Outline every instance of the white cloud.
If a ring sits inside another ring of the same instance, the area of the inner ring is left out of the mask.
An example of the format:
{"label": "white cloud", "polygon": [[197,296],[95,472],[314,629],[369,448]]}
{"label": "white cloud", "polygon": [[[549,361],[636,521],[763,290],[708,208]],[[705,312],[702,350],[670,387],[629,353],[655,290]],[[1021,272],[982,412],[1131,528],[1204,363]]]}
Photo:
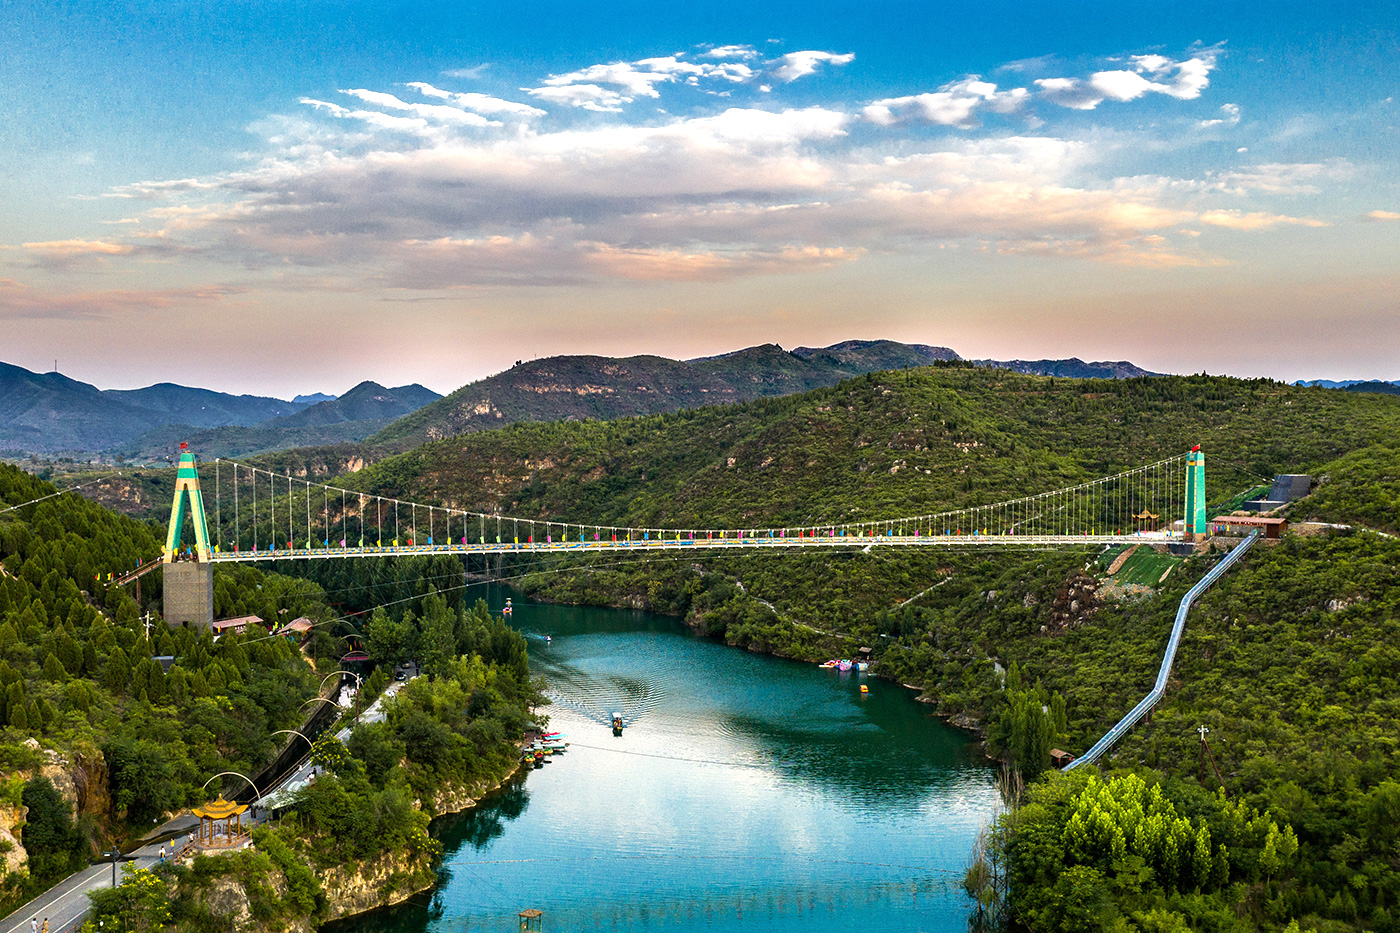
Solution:
{"label": "white cloud", "polygon": [[1267,163],[1220,174],[1213,177],[1211,186],[1218,190],[1238,195],[1263,194],[1280,194],[1295,195],[1320,193],[1320,182],[1345,180],[1354,174],[1355,167],[1347,159],[1335,158],[1323,162],[1301,163]]}
{"label": "white cloud", "polygon": [[864,108],[863,115],[867,121],[887,126],[900,122],[919,121],[943,125],[964,127],[973,125],[975,110],[986,108],[1003,114],[1017,108],[1026,98],[1028,93],[1023,87],[999,92],[996,85],[972,76],[962,81],[947,85],[935,92],[876,101]]}
{"label": "white cloud", "polygon": [[1400,212],[1384,210],[1373,210],[1361,216],[1363,220],[1373,222],[1387,222],[1400,221]]}
{"label": "white cloud", "polygon": [[[1092,110],[1106,99],[1121,102],[1131,101],[1150,93],[1159,93],[1181,100],[1197,99],[1209,83],[1209,75],[1216,65],[1216,54],[1212,49],[1179,62],[1174,62],[1160,55],[1144,55],[1131,57],[1132,70],[1104,70],[1092,74],[1087,81],[1062,77],[1037,79],[1035,83],[1041,90],[1040,96],[1050,102],[1071,109]],[[1152,75],[1156,80],[1149,80],[1144,74]]]}
{"label": "white cloud", "polygon": [[340,93],[383,108],[408,112],[432,122],[452,123],[465,126],[476,126],[481,127],[500,124],[488,120],[479,114],[444,105],[414,103],[406,102],[391,94],[361,89],[343,89]]}
{"label": "white cloud", "polygon": [[310,98],[302,98],[301,103],[320,109],[339,119],[355,119],[377,128],[409,132],[417,132],[427,129],[428,121],[420,117],[400,117],[367,110],[352,110],[333,103]]}
{"label": "white cloud", "polygon": [[1129,101],[1137,98],[1151,90],[1158,89],[1158,85],[1144,78],[1136,72],[1119,70],[1098,72],[1091,76],[1089,83],[1092,88],[1099,93],[1101,99],[1106,98],[1118,101]]}
{"label": "white cloud", "polygon": [[474,80],[478,79],[491,67],[490,63],[483,63],[478,65],[466,68],[452,69],[442,72],[444,76]]}
{"label": "white cloud", "polygon": [[659,97],[659,93],[655,88],[656,84],[672,80],[672,72],[639,69],[637,63],[615,62],[617,63],[593,65],[577,71],[559,75],[552,75],[542,83],[550,87],[562,87],[574,85],[610,85],[622,88],[629,101],[638,96]]}
{"label": "white cloud", "polygon": [[1169,58],[1156,54],[1132,56],[1132,61],[1140,70],[1156,74],[1163,73],[1174,64]]}
{"label": "white cloud", "polygon": [[[603,115],[583,121],[518,102],[410,83],[427,103],[364,89],[347,91],[361,110],[307,98],[306,114],[261,122],[268,150],[249,169],[223,177],[125,186],[120,196],[166,198],[167,204],[143,215],[173,244],[278,276],[333,275],[383,286],[421,289],[493,284],[586,283],[608,278],[708,280],[854,262],[867,252],[974,244],[1001,252],[1068,256],[1156,267],[1214,263],[1196,226],[1248,233],[1284,224],[1318,226],[1324,222],[1263,209],[1238,210],[1232,197],[1292,194],[1348,171],[1346,162],[1256,166],[1196,180],[1149,174],[1124,179],[1106,170],[1112,153],[1133,145],[1152,153],[1149,133],[1093,131],[1080,142],[1022,128],[1022,135],[931,133],[911,126],[970,127],[986,114],[1018,112],[1037,97],[1090,110],[1104,100],[1189,92],[1187,63],[1153,55],[1128,59],[1127,69],[1006,89],[973,75],[923,94],[795,108],[782,106],[782,88],[766,97],[748,63],[699,53],[592,66],[552,77],[525,91],[534,101],[585,108]],[[797,76],[850,56],[794,52],[767,64]],[[733,91],[735,104],[715,113],[713,98],[683,98],[691,81],[702,91]],[[645,106],[645,116],[618,116],[632,100],[655,99],[665,91],[667,107]],[[860,120],[885,126],[884,132],[850,133]]]}
{"label": "white cloud", "polygon": [[1301,218],[1264,212],[1245,212],[1237,210],[1217,210],[1202,213],[1199,218],[1201,223],[1237,230],[1249,231],[1269,228],[1279,225],[1295,225],[1311,227],[1328,227],[1326,222],[1311,218]]}
{"label": "white cloud", "polygon": [[424,82],[410,82],[406,86],[419,91],[424,96],[451,101],[461,108],[483,114],[500,114],[525,117],[537,117],[546,115],[546,111],[521,103],[472,92],[466,93],[444,91]]}
{"label": "white cloud", "polygon": [[709,50],[700,54],[701,58],[726,59],[738,59],[747,60],[758,56],[758,52],[748,45],[724,45]]}
{"label": "white cloud", "polygon": [[841,54],[814,50],[805,50],[785,54],[772,63],[772,74],[781,81],[790,83],[801,77],[815,73],[820,64],[843,65],[853,61],[855,57],[854,53]]}
{"label": "white cloud", "polygon": [[1221,106],[1220,110],[1222,117],[1200,121],[1199,125],[1203,127],[1224,126],[1236,126],[1241,120],[1241,111],[1239,105],[1232,103],[1226,103]]}
{"label": "white cloud", "polygon": [[539,99],[565,103],[597,111],[618,112],[624,104],[631,103],[638,98],[660,98],[658,86],[678,82],[697,87],[702,80],[721,80],[732,84],[746,82],[755,76],[754,70],[743,62],[729,61],[717,63],[684,61],[677,55],[644,58],[636,61],[593,65],[576,71],[547,77],[541,88],[525,89],[527,93]]}
{"label": "white cloud", "polygon": [[1060,106],[1072,109],[1092,110],[1104,99],[1087,84],[1079,79],[1061,77],[1055,78],[1036,79],[1035,83],[1040,90],[1040,97]]}
{"label": "white cloud", "polygon": [[576,84],[560,87],[547,87],[524,89],[530,95],[549,102],[569,104],[573,106],[600,112],[621,112],[623,103],[631,102],[631,98],[593,84]]}

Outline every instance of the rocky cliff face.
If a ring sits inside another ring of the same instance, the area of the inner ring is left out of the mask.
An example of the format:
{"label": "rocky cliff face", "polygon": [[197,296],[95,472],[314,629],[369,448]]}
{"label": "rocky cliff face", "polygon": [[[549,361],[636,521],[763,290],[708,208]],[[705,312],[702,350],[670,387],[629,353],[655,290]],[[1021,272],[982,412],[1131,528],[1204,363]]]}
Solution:
{"label": "rocky cliff face", "polygon": [[[196,896],[196,904],[219,922],[234,930],[249,930],[263,928],[252,917],[252,902],[245,883],[235,876],[224,876],[216,879]],[[296,916],[281,920],[275,926],[279,933],[312,933],[315,927],[310,918],[305,916]],[[287,886],[284,876],[279,872],[272,872],[262,879],[279,900],[287,894]]]}
{"label": "rocky cliff face", "polygon": [[475,805],[481,797],[500,787],[520,769],[518,764],[501,775],[498,780],[470,785],[451,783],[441,786],[429,800],[420,800],[415,803],[433,818],[463,811]]}
{"label": "rocky cliff face", "polygon": [[23,868],[27,861],[27,853],[19,841],[18,824],[22,822],[25,810],[21,807],[0,806],[0,849],[6,850],[0,857],[0,878]]}
{"label": "rocky cliff face", "polygon": [[[40,750],[43,762],[39,770],[22,773],[20,777],[26,781],[37,774],[47,777],[71,808],[75,820],[85,814],[103,822],[110,815],[110,798],[108,794],[106,763],[99,752],[76,752],[70,757],[52,750]],[[19,826],[25,821],[26,807],[0,806],[0,848],[9,850],[0,854],[0,877],[19,870],[27,864],[28,854],[21,843]],[[40,751],[38,742],[31,738],[24,743]]]}
{"label": "rocky cliff face", "polygon": [[327,900],[326,920],[333,920],[359,913],[378,907],[399,903],[413,894],[431,887],[437,880],[432,858],[425,853],[394,852],[368,862],[338,867],[319,875]]}

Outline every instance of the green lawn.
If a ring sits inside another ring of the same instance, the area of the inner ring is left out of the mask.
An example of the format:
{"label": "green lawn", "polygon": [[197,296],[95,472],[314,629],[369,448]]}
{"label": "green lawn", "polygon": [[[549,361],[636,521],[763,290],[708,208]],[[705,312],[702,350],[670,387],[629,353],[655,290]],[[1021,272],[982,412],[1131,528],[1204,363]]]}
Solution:
{"label": "green lawn", "polygon": [[1117,582],[1125,584],[1137,584],[1155,587],[1168,569],[1181,562],[1181,558],[1158,553],[1148,547],[1141,547],[1120,568],[1113,578]]}

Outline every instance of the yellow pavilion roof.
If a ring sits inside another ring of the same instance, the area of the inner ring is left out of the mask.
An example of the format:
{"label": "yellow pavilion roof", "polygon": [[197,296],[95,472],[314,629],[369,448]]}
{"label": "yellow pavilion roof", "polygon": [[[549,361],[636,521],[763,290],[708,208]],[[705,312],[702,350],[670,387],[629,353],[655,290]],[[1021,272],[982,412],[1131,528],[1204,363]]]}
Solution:
{"label": "yellow pavilion roof", "polygon": [[234,815],[244,813],[247,809],[247,805],[239,804],[226,800],[221,796],[214,801],[192,808],[192,812],[196,817],[212,819],[225,819]]}

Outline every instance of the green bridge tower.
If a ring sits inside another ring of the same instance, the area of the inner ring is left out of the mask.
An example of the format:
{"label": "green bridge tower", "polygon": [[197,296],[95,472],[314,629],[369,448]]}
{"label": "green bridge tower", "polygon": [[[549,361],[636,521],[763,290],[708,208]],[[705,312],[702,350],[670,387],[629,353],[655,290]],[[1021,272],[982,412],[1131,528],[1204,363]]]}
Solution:
{"label": "green bridge tower", "polygon": [[1205,503],[1205,456],[1198,444],[1188,453],[1185,498],[1184,527],[1184,538],[1188,541],[1203,541],[1208,534],[1209,524],[1207,518]]}
{"label": "green bridge tower", "polygon": [[[207,524],[193,452],[182,441],[172,510],[163,560],[163,613],[168,625],[192,624],[208,630],[213,623],[213,569]],[[180,554],[187,499],[190,517],[194,526],[195,542],[193,549],[184,555]]]}

